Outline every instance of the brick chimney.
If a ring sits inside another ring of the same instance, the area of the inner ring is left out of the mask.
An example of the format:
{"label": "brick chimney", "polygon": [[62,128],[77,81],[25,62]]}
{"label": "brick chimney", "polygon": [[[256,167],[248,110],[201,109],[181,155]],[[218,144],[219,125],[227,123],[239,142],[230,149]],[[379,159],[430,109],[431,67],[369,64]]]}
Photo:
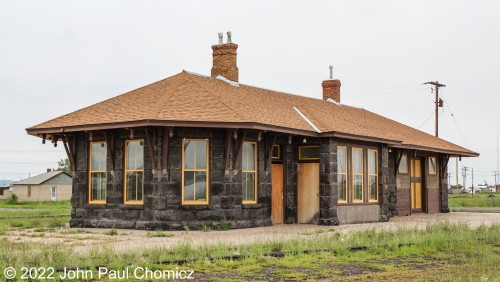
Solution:
{"label": "brick chimney", "polygon": [[330,66],[330,79],[322,82],[323,92],[323,100],[331,99],[338,103],[340,103],[341,102],[340,97],[340,88],[341,84],[339,79],[333,79],[333,66]]}
{"label": "brick chimney", "polygon": [[52,171],[52,169],[51,168],[47,168],[47,173]]}
{"label": "brick chimney", "polygon": [[211,70],[211,76],[213,77],[222,76],[229,80],[237,82],[239,77],[239,72],[237,66],[237,51],[238,45],[231,42],[231,32],[227,32],[227,43],[223,43],[223,34],[219,32],[219,43],[212,46],[213,52],[213,66]]}

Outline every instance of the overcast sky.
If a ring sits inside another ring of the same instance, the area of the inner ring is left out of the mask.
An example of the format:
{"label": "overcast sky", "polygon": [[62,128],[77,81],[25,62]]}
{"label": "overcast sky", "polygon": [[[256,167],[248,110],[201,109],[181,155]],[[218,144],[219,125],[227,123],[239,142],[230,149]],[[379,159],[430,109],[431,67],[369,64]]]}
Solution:
{"label": "overcast sky", "polygon": [[[441,90],[445,105],[440,111],[440,137],[481,153],[479,158],[462,160],[459,166],[474,167],[475,184],[486,181],[493,184],[493,171],[497,169],[497,132],[499,124],[500,88],[500,1],[244,1],[87,1],[1,1],[0,6],[0,96],[2,115],[0,123],[0,179],[18,180],[56,166],[57,160],[66,157],[62,146],[42,145],[41,140],[26,134],[26,128],[186,70],[209,75],[212,61],[211,45],[217,43],[217,33],[232,30],[234,42],[238,44],[238,64],[241,83],[318,98],[322,96],[321,81],[329,77],[328,65],[334,65],[334,77],[341,80],[342,103],[362,107],[434,135],[434,95],[424,82],[437,80],[447,86]],[[450,160],[449,172],[455,173],[455,161]]]}

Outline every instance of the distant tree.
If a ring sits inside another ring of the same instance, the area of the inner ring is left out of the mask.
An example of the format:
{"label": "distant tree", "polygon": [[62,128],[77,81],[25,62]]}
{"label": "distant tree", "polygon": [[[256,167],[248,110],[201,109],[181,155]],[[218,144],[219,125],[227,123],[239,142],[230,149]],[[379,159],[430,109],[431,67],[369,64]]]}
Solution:
{"label": "distant tree", "polygon": [[[456,189],[456,185],[450,185],[450,189]],[[464,187],[460,184],[458,184],[458,189],[462,189]]]}
{"label": "distant tree", "polygon": [[72,170],[71,165],[68,158],[64,158],[66,159],[61,159],[61,160],[57,162],[58,166],[57,171],[63,171],[67,173],[71,173]]}

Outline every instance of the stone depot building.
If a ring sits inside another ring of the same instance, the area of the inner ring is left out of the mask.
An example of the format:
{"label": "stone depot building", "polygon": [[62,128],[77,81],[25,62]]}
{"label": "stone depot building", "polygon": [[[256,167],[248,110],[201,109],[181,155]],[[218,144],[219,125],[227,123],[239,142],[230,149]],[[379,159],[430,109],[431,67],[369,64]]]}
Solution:
{"label": "stone depot building", "polygon": [[340,81],[332,78],[322,82],[323,96],[316,99],[249,86],[238,81],[237,46],[229,40],[224,44],[220,35],[219,44],[213,46],[213,65],[210,77],[185,71],[162,80],[29,128],[26,132],[47,142],[64,146],[73,169],[72,211],[70,225],[76,227],[130,228],[145,229],[182,229],[184,225],[194,229],[204,226],[215,227],[225,219],[235,228],[301,223],[328,225],[385,221],[394,216],[407,216],[417,213],[449,213],[447,193],[447,165],[450,157],[475,157],[477,153],[363,109],[341,104]]}

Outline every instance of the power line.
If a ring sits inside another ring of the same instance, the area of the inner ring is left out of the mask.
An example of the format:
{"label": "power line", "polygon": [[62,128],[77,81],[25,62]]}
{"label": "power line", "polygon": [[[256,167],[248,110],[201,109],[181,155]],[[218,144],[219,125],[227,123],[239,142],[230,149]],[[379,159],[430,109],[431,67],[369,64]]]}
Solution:
{"label": "power line", "polygon": [[418,129],[422,128],[426,123],[427,125],[427,123],[433,115],[434,114],[434,110],[432,110],[430,114],[422,124],[418,127],[416,128]]}

